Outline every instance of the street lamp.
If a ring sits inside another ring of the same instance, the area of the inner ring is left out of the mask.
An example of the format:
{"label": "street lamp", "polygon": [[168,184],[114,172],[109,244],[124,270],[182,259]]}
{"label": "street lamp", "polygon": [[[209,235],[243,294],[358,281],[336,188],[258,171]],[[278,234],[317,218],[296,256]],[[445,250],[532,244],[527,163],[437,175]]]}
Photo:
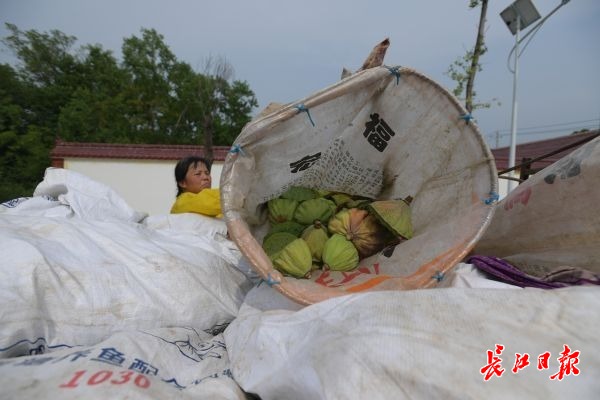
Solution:
{"label": "street lamp", "polygon": [[[530,0],[517,0],[501,12],[500,16],[504,21],[513,35],[515,35],[515,43],[514,47],[515,55],[514,61],[513,80],[512,114],[511,127],[511,138],[509,156],[509,163],[508,167],[511,168],[515,166],[516,150],[517,105],[518,60],[519,56],[520,31],[539,19],[541,17],[533,4]],[[508,194],[514,189],[514,180],[508,180]]]}
{"label": "street lamp", "polygon": [[[515,35],[515,44],[510,53],[514,52],[514,70],[510,72],[514,74],[513,85],[512,113],[511,130],[511,141],[509,155],[509,163],[508,167],[511,168],[515,166],[516,150],[517,108],[517,92],[518,72],[519,44],[531,34],[537,32],[544,22],[561,7],[571,0],[562,0],[560,4],[545,17],[533,28],[520,39],[520,31],[526,28],[541,17],[531,0],[516,0],[499,14],[506,24],[512,34]],[[514,188],[514,180],[508,180],[508,193]]]}

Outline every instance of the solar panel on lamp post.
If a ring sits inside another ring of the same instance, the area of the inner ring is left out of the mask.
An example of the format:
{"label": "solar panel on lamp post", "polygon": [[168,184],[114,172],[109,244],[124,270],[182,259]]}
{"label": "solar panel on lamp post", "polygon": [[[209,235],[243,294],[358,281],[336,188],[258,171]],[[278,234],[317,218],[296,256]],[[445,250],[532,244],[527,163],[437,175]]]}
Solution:
{"label": "solar panel on lamp post", "polygon": [[[499,14],[513,35],[515,35],[515,41],[514,50],[515,54],[513,76],[513,89],[512,108],[511,131],[511,137],[509,155],[509,163],[508,167],[511,168],[515,166],[516,150],[517,111],[517,94],[518,72],[519,45],[520,41],[520,31],[530,25],[541,17],[533,4],[530,0],[517,0]],[[508,180],[508,194],[514,189],[514,180]]]}

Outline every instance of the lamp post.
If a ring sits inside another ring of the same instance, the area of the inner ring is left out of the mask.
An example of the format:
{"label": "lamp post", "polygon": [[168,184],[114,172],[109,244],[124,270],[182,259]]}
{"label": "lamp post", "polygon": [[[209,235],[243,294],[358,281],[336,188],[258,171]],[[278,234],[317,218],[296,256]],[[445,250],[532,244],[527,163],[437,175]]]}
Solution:
{"label": "lamp post", "polygon": [[[517,113],[518,109],[517,104],[517,93],[518,71],[519,45],[519,37],[521,22],[521,18],[518,14],[516,17],[515,50],[513,77],[513,89],[512,106],[511,129],[511,138],[509,156],[509,168],[516,166],[516,140],[517,118]],[[508,184],[508,194],[514,189],[515,181],[509,179]],[[512,173],[514,176],[514,171]]]}
{"label": "lamp post", "polygon": [[[516,150],[517,111],[517,101],[518,65],[520,37],[520,31],[539,19],[540,15],[533,4],[530,0],[517,0],[500,13],[501,16],[513,35],[515,35],[515,44],[513,50],[515,53],[513,75],[512,119],[511,120],[511,137],[509,155],[509,163],[508,167],[511,168],[515,166]],[[508,194],[512,191],[515,185],[514,180],[508,180]]]}
{"label": "lamp post", "polygon": [[[516,0],[499,14],[513,35],[515,35],[515,44],[510,53],[514,52],[514,68],[511,72],[513,73],[513,91],[512,108],[511,131],[511,140],[509,154],[509,163],[508,167],[511,168],[515,166],[516,150],[517,122],[517,92],[518,72],[519,44],[531,34],[537,32],[543,23],[561,7],[568,3],[571,0],[561,0],[561,3],[522,37],[520,37],[520,32],[541,17],[531,0]],[[508,180],[508,193],[514,188],[514,180]]]}

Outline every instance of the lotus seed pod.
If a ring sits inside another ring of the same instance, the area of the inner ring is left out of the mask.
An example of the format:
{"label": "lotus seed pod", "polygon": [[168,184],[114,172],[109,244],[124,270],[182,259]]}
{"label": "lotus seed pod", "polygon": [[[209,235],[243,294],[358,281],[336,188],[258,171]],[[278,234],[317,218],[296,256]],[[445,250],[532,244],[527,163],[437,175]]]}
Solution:
{"label": "lotus seed pod", "polygon": [[345,207],[350,209],[351,208],[366,209],[368,206],[372,201],[373,200],[365,199],[353,199],[345,204]]}
{"label": "lotus seed pod", "polygon": [[357,250],[361,259],[368,257],[384,249],[388,243],[389,243],[395,238],[385,227],[381,225],[373,215],[367,215],[360,223],[357,228],[352,234],[351,242],[353,243]]}
{"label": "lotus seed pod", "polygon": [[290,233],[297,237],[299,237],[306,228],[306,226],[298,223],[294,221],[287,221],[271,225],[269,231],[265,237],[266,238],[274,233],[281,232],[285,232]]}
{"label": "lotus seed pod", "polygon": [[306,277],[311,272],[313,263],[309,247],[303,239],[297,238],[285,246],[277,255],[273,260],[273,265],[276,269],[285,274],[298,278]]}
{"label": "lotus seed pod", "polygon": [[303,201],[298,206],[294,214],[294,220],[300,224],[309,225],[315,223],[315,221],[320,221],[324,223],[330,219],[334,212],[336,207],[335,203],[333,201],[323,198],[316,198]]}
{"label": "lotus seed pod", "polygon": [[334,234],[329,238],[325,244],[322,255],[323,263],[323,269],[328,269],[336,271],[349,271],[357,267],[359,262],[359,255],[357,250],[353,244],[343,236],[339,234]]}
{"label": "lotus seed pod", "polygon": [[334,193],[329,196],[335,203],[338,209],[346,205],[348,202],[352,201],[352,197],[350,195],[343,193]]}
{"label": "lotus seed pod", "polygon": [[315,189],[316,194],[317,192],[317,197],[326,197],[331,194],[333,193],[333,192],[326,190],[319,189]]}
{"label": "lotus seed pod", "polygon": [[383,201],[373,201],[368,207],[369,212],[377,218],[380,223],[396,236],[406,239],[412,238],[413,234],[411,215],[411,210],[409,204],[403,200],[387,200]]}
{"label": "lotus seed pod", "polygon": [[319,262],[322,260],[322,253],[325,243],[329,237],[327,229],[319,223],[308,226],[301,235],[301,238],[306,241],[311,251],[311,255],[313,260]]}
{"label": "lotus seed pod", "polygon": [[367,217],[368,213],[366,210],[362,210],[355,208],[350,209],[344,209],[336,213],[328,222],[328,228],[331,234],[335,233],[343,235],[349,240],[353,239],[356,231],[358,231],[359,226],[363,219]]}
{"label": "lotus seed pod", "polygon": [[280,223],[292,220],[296,209],[300,203],[298,201],[290,199],[275,198],[268,201],[267,205],[268,209],[268,213],[269,219],[271,223]]}
{"label": "lotus seed pod", "polygon": [[287,191],[280,195],[280,198],[283,198],[295,200],[299,202],[306,200],[317,198],[319,196],[315,190],[308,188],[295,186],[291,186]]}
{"label": "lotus seed pod", "polygon": [[272,261],[282,249],[298,237],[290,233],[284,232],[277,232],[270,235],[263,240],[262,246],[265,252]]}

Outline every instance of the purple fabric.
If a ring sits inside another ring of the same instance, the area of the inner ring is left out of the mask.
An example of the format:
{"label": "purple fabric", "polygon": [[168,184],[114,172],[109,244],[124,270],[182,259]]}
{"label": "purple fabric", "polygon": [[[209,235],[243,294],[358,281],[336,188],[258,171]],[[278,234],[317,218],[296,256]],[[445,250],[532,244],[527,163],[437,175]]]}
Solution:
{"label": "purple fabric", "polygon": [[486,256],[476,255],[471,257],[466,261],[479,269],[491,275],[504,282],[522,287],[532,287],[544,289],[551,289],[564,287],[584,283],[582,282],[569,283],[543,280],[527,274],[512,265],[503,259],[491,256]]}

